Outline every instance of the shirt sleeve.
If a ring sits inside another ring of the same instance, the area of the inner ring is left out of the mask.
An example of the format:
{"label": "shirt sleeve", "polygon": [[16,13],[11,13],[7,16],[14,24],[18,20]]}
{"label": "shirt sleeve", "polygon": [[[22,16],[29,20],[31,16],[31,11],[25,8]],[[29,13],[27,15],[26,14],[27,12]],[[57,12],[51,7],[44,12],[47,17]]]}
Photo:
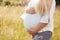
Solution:
{"label": "shirt sleeve", "polygon": [[46,14],[45,15],[41,17],[40,23],[48,23],[49,21],[49,17],[48,13]]}

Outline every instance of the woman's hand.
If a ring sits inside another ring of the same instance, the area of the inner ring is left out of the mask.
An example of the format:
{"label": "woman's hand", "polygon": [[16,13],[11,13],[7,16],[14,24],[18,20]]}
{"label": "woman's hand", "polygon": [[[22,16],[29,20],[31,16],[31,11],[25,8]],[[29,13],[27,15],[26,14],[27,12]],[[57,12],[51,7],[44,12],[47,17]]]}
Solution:
{"label": "woman's hand", "polygon": [[[26,30],[30,33],[28,34],[34,35],[38,33],[38,31],[39,31],[45,27],[47,27],[45,26],[49,23],[39,23],[36,28],[30,30]],[[31,32],[31,30],[32,30],[32,31]]]}
{"label": "woman's hand", "polygon": [[36,13],[34,8],[29,8],[31,9],[26,10],[26,13],[35,14]]}
{"label": "woman's hand", "polygon": [[34,35],[38,33],[37,32],[29,30],[27,30],[30,35]]}

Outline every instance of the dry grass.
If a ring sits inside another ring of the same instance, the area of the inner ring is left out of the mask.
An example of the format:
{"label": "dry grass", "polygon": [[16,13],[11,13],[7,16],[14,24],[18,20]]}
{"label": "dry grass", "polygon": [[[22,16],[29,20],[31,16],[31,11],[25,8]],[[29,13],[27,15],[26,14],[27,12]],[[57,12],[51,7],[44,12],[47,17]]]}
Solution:
{"label": "dry grass", "polygon": [[60,38],[60,7],[59,5],[56,9],[54,16],[54,28],[55,26],[53,36],[53,40],[60,40],[59,36]]}
{"label": "dry grass", "polygon": [[[27,33],[23,26],[23,21],[20,17],[20,16],[23,12],[24,7],[18,7],[20,6],[16,7],[12,6],[14,7],[0,7],[0,40],[31,40],[31,36]],[[60,18],[59,20],[60,16],[60,10],[58,6],[57,8],[54,16],[55,20],[55,24],[54,22],[55,27],[53,35],[53,38],[51,39],[56,40],[60,40],[59,36],[60,38],[60,30],[59,32],[60,28],[59,25],[60,27]]]}

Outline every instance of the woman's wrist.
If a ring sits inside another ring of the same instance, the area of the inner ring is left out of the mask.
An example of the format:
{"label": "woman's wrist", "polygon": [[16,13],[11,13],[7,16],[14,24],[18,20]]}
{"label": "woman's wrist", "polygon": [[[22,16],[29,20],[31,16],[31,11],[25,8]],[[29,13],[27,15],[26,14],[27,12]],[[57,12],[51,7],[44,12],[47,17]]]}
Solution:
{"label": "woman's wrist", "polygon": [[29,8],[31,9],[26,10],[26,13],[33,14],[35,14],[36,13],[34,8]]}

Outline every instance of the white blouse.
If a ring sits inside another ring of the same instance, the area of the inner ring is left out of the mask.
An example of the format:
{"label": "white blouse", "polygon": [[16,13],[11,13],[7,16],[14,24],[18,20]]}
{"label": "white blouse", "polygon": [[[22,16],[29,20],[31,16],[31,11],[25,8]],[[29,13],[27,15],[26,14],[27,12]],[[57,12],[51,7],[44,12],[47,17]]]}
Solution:
{"label": "white blouse", "polygon": [[[46,30],[51,31],[53,31],[54,26],[53,25],[54,19],[53,21],[53,16],[55,9],[55,0],[53,0],[53,2],[51,6],[51,11],[50,9],[49,17],[47,13],[42,17],[41,16],[37,11],[35,14],[31,14],[25,13],[21,16],[20,16],[24,21],[24,25],[25,29],[30,30],[37,27],[38,24],[41,23],[47,23],[49,24],[41,30],[38,32],[48,31]],[[39,0],[31,0],[31,3],[30,1],[26,9],[26,10],[30,8],[30,7],[34,7],[34,9],[36,5],[38,1]],[[48,18],[50,18],[50,22],[48,23]]]}

